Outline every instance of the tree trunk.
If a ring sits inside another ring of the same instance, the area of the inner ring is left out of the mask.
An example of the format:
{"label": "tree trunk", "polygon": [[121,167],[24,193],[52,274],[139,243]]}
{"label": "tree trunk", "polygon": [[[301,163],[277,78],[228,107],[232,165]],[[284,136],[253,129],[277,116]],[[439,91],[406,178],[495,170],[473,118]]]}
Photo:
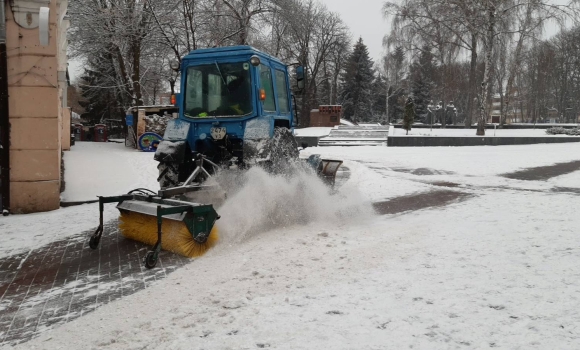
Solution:
{"label": "tree trunk", "polygon": [[[123,94],[121,98],[123,104],[125,108],[131,106],[132,102],[133,90],[133,86],[129,85],[127,68],[121,51],[119,47],[115,44],[114,49],[116,55],[116,59],[119,66],[118,76],[119,76],[122,87],[120,89]],[[111,60],[113,65],[113,60]]]}
{"label": "tree trunk", "polygon": [[488,106],[487,108],[488,92],[488,87],[490,79],[490,74],[492,62],[493,44],[495,28],[495,6],[491,4],[488,9],[488,25],[485,43],[485,55],[486,53],[485,63],[484,76],[481,88],[482,88],[479,104],[480,111],[476,135],[481,136],[485,136],[485,127],[487,116]]}
{"label": "tree trunk", "polygon": [[387,124],[390,124],[389,111],[389,101],[391,88],[390,88],[388,83],[386,80],[385,85],[387,90],[386,91],[386,113],[385,111],[386,116],[386,120]]}
{"label": "tree trunk", "polygon": [[441,122],[441,124],[443,129],[446,128],[446,114],[447,116],[446,107],[446,97],[444,92],[442,103]]}
{"label": "tree trunk", "polygon": [[477,35],[474,33],[472,33],[471,59],[470,65],[468,97],[467,106],[465,124],[465,128],[470,128],[472,123],[473,103],[474,99],[477,94],[476,76],[477,70]]}
{"label": "tree trunk", "polygon": [[523,26],[523,30],[520,34],[517,44],[513,59],[509,71],[509,75],[506,88],[504,109],[502,109],[500,124],[501,128],[505,124],[505,120],[511,99],[511,95],[512,89],[516,74],[521,64],[521,54],[523,50],[525,34],[530,24],[532,17],[533,6],[529,3],[526,13],[526,18]]}
{"label": "tree trunk", "polygon": [[143,104],[142,93],[141,89],[140,76],[140,59],[141,55],[140,48],[140,40],[136,39],[133,43],[132,47],[133,59],[133,72],[132,79],[134,94],[133,99],[134,97],[134,106],[142,106]]}

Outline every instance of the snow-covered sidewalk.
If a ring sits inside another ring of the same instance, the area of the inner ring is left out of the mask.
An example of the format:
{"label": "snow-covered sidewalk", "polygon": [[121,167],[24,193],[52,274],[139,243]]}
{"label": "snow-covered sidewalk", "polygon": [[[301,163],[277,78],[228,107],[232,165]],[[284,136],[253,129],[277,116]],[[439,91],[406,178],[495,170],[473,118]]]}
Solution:
{"label": "snow-covered sidewalk", "polygon": [[[158,173],[152,153],[139,152],[117,143],[78,142],[69,151],[64,153],[66,190],[61,196],[61,200],[65,202],[87,201],[96,200],[97,196],[116,195],[125,193],[132,189],[140,187],[157,189],[158,185],[156,180]],[[50,212],[0,217],[0,253],[4,256],[20,253],[96,227],[98,223],[98,204],[88,204],[79,206],[64,208]],[[104,208],[106,221],[118,217],[118,212],[113,205],[109,205]]]}
{"label": "snow-covered sidewalk", "polygon": [[158,187],[157,180],[158,172],[156,168],[156,163],[153,159],[153,153],[143,152],[128,148],[121,143],[110,143],[78,142],[69,151],[64,153],[66,188],[60,199],[65,202],[71,202],[95,200],[98,195],[102,196],[122,194],[134,188],[142,187],[154,189]]}
{"label": "snow-covered sidewalk", "polygon": [[[221,212],[222,242],[209,254],[192,262],[151,288],[102,307],[18,347],[24,349],[92,348],[107,349],[243,349],[264,348],[287,349],[417,349],[493,348],[516,349],[577,349],[580,336],[579,280],[580,248],[577,243],[579,195],[552,191],[556,185],[580,189],[580,171],[542,181],[525,181],[506,178],[499,175],[525,168],[579,160],[580,144],[548,145],[453,148],[328,147],[307,149],[304,154],[323,152],[324,157],[345,159],[352,172],[341,197],[329,197],[308,186],[303,206],[313,214],[308,224],[286,224],[276,207],[298,209],[300,202],[288,201],[275,189],[285,184],[260,178],[252,184],[266,192],[243,191],[229,199]],[[452,189],[472,195],[470,199],[443,207],[385,216],[358,214],[355,209],[367,208],[368,200],[377,201],[436,189],[442,180],[458,185]],[[363,220],[325,215],[350,208]],[[272,210],[268,215],[258,215],[257,207]]]}

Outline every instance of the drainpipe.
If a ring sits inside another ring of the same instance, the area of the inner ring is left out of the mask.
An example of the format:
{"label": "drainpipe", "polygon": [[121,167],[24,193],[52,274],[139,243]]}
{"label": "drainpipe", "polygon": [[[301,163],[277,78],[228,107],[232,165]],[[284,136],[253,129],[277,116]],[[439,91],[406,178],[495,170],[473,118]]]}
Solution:
{"label": "drainpipe", "polygon": [[0,208],[4,216],[9,215],[10,201],[10,136],[9,110],[8,91],[8,77],[7,60],[6,37],[6,16],[5,12],[6,4],[6,0],[0,0],[0,191],[0,195],[2,208]]}

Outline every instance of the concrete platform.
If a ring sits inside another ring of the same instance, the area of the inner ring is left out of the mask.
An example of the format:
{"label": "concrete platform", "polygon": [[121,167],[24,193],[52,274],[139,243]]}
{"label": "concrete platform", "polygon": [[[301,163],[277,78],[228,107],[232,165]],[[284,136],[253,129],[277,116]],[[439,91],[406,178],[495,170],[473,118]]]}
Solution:
{"label": "concrete platform", "polygon": [[518,145],[548,143],[559,143],[580,142],[580,137],[559,137],[555,136],[549,137],[492,137],[487,136],[481,137],[473,137],[419,136],[389,136],[387,143],[391,147],[420,147],[443,146],[487,146]]}

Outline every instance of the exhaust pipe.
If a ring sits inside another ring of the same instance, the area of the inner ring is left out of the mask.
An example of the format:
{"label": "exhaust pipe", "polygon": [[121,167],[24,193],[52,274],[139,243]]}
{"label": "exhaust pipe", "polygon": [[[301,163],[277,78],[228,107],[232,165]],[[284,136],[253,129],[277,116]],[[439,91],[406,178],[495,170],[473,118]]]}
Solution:
{"label": "exhaust pipe", "polygon": [[10,211],[10,132],[8,90],[7,48],[6,47],[6,0],[0,0],[0,199],[2,214],[6,217]]}

